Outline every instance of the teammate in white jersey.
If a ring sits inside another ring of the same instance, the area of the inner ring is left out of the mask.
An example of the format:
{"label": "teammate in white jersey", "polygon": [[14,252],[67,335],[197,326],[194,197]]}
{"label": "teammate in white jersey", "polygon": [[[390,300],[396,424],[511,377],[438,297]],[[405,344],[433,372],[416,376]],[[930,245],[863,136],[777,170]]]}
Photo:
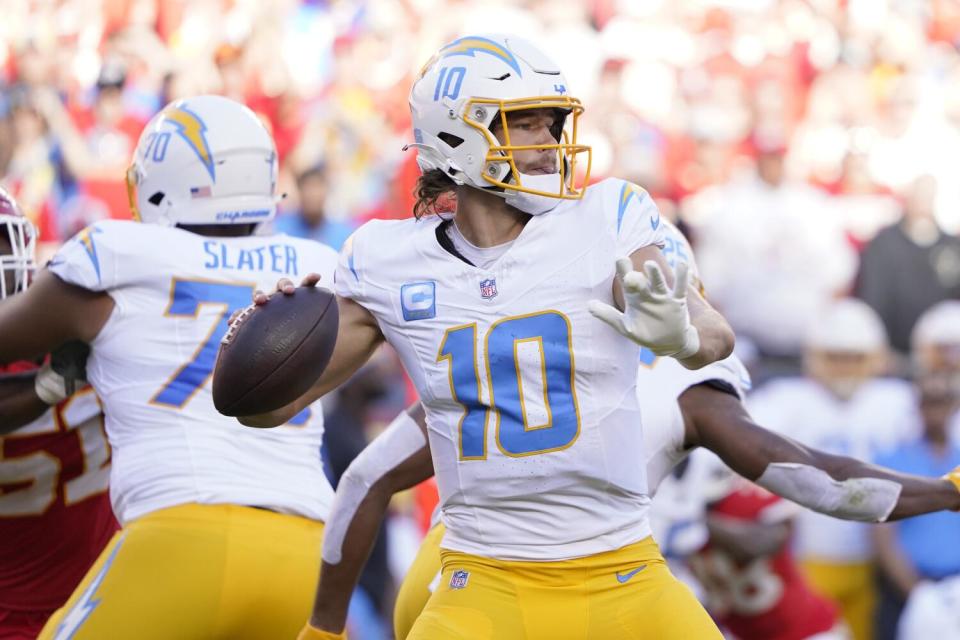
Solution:
{"label": "teammate in white jersey", "polygon": [[89,227],[63,247],[26,292],[0,303],[0,362],[34,356],[65,341],[79,339],[92,346],[86,373],[103,402],[113,461],[110,490],[113,507],[123,527],[66,604],[45,627],[42,638],[274,638],[294,635],[309,610],[309,597],[319,563],[319,544],[332,493],[320,465],[322,415],[318,407],[306,408],[280,429],[269,431],[244,430],[214,410],[209,383],[219,343],[231,312],[248,304],[254,290],[281,278],[317,271],[329,283],[337,258],[331,248],[286,236],[251,236],[257,224],[270,220],[275,212],[276,153],[272,139],[250,109],[223,97],[201,96],[172,103],[150,122],[141,137],[129,175],[133,204],[142,222],[104,221]]}
{"label": "teammate in white jersey", "polygon": [[[643,354],[638,379],[638,396],[644,416],[643,433],[645,464],[633,473],[646,473],[651,495],[688,452],[699,445],[712,450],[739,473],[757,480],[793,499],[836,516],[865,520],[903,517],[960,506],[960,496],[951,482],[894,474],[851,459],[832,456],[808,449],[756,426],[740,402],[751,381],[745,369],[734,356],[691,372],[672,359]],[[415,408],[400,417],[354,461],[340,483],[324,542],[324,564],[310,626],[301,634],[301,638],[337,637],[334,632],[343,627],[349,595],[376,534],[377,526],[393,493],[430,477],[436,457],[431,461],[428,441],[423,437],[422,410]],[[435,578],[440,566],[439,538],[444,528],[441,524],[428,534],[399,594],[395,619],[395,636],[405,638],[436,585],[441,592],[452,590],[448,583],[453,577],[447,565],[442,581]],[[665,232],[665,253],[669,263],[690,262],[690,272],[696,273],[691,250],[680,233],[668,223]],[[633,581],[629,571],[619,572],[617,584]],[[819,470],[827,471],[816,478],[810,474]],[[793,474],[784,466],[799,470]]]}
{"label": "teammate in white jersey", "polygon": [[[598,637],[719,637],[718,630],[687,589],[670,576],[649,534],[647,478],[634,462],[643,456],[634,374],[640,344],[697,368],[731,353],[733,330],[680,275],[675,283],[659,247],[663,242],[660,215],[646,191],[621,180],[607,180],[586,188],[589,148],[576,142],[581,107],[556,65],[530,43],[511,36],[470,36],[446,45],[424,68],[409,94],[420,169],[423,206],[440,194],[429,187],[441,180],[457,197],[456,220],[371,221],[356,232],[343,251],[336,279],[341,311],[339,339],[328,369],[304,398],[272,414],[242,418],[250,426],[273,426],[338,384],[384,339],[397,350],[424,403],[447,533],[444,548],[458,584],[443,616],[421,616],[417,637]],[[617,569],[646,566],[647,570],[622,586],[612,577]],[[543,610],[528,617],[520,610],[530,598]],[[569,588],[588,580],[587,591]]]}
{"label": "teammate in white jersey", "polygon": [[[775,380],[754,391],[749,401],[751,411],[761,423],[804,444],[837,454],[873,461],[879,454],[907,441],[916,433],[914,391],[906,381],[884,376],[888,358],[888,342],[882,321],[868,305],[856,299],[843,299],[830,302],[817,316],[805,341],[804,354],[805,376]],[[856,640],[872,639],[875,602],[874,551],[869,529],[865,524],[839,521],[805,510],[795,520],[795,553],[815,589],[839,604]]]}

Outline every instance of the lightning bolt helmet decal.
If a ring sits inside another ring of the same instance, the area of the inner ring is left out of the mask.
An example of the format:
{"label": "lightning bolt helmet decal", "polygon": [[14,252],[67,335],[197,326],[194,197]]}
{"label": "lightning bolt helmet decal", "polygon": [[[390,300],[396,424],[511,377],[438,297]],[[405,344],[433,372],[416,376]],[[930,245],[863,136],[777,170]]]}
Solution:
{"label": "lightning bolt helmet decal", "polygon": [[212,180],[216,182],[215,166],[210,148],[205,135],[207,129],[206,125],[198,115],[189,109],[185,103],[180,102],[166,109],[163,113],[164,121],[168,122],[176,127],[177,132],[196,154],[206,168]]}

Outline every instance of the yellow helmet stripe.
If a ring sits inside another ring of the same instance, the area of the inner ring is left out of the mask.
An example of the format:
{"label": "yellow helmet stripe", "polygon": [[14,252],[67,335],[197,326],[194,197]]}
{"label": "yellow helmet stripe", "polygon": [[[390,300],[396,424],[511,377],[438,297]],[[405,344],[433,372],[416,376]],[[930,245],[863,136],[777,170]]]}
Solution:
{"label": "yellow helmet stripe", "polygon": [[518,61],[510,51],[496,42],[485,38],[468,36],[457,40],[444,47],[440,52],[441,58],[457,55],[468,55],[472,57],[478,52],[490,54],[506,63],[517,72],[518,76],[523,76]]}
{"label": "yellow helmet stripe", "polygon": [[211,152],[204,133],[207,128],[201,119],[194,113],[186,108],[186,104],[171,107],[164,111],[163,117],[167,121],[175,125],[178,133],[194,151],[206,168],[213,181],[216,181],[215,168]]}

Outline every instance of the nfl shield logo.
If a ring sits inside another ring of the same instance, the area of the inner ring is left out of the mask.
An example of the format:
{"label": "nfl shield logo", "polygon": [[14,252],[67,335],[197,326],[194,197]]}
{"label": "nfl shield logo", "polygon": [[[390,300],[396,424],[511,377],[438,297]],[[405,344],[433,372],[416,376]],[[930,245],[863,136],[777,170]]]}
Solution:
{"label": "nfl shield logo", "polygon": [[469,572],[462,570],[457,570],[453,572],[450,583],[450,587],[453,589],[462,589],[466,587],[469,576]]}
{"label": "nfl shield logo", "polygon": [[491,279],[481,280],[479,285],[482,298],[487,299],[491,299],[498,295],[497,285],[495,278],[489,278]]}

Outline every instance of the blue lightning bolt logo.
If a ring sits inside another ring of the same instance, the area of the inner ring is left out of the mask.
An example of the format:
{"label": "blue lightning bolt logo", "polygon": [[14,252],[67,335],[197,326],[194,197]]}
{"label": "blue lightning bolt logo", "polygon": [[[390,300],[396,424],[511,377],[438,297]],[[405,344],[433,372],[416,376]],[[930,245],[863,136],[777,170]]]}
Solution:
{"label": "blue lightning bolt logo", "polygon": [[441,58],[457,55],[465,55],[474,57],[477,52],[491,55],[501,60],[507,64],[516,72],[518,76],[523,76],[517,60],[507,48],[490,39],[473,36],[469,36],[457,40],[442,48],[439,54]]}
{"label": "blue lightning bolt logo", "polygon": [[207,127],[197,114],[189,110],[185,104],[179,104],[171,107],[164,111],[164,120],[177,127],[177,132],[187,143],[205,166],[211,178],[215,183],[215,166],[210,148],[205,135]]}
{"label": "blue lightning bolt logo", "polygon": [[93,265],[99,282],[101,278],[101,272],[97,250],[93,235],[102,233],[102,230],[95,226],[89,226],[80,232],[75,239],[80,242],[91,261]]}
{"label": "blue lightning bolt logo", "polygon": [[[617,230],[619,234],[622,221],[630,201],[636,196],[638,202],[648,195],[645,190],[629,182],[624,182],[620,192],[617,222]],[[655,222],[651,219],[651,225],[654,230],[659,224],[659,215]]]}
{"label": "blue lightning bolt logo", "polygon": [[98,605],[100,600],[94,598],[114,560],[123,542],[122,536],[113,548],[102,567],[82,594],[76,604],[65,614],[54,635],[54,640],[71,640],[81,626]]}

